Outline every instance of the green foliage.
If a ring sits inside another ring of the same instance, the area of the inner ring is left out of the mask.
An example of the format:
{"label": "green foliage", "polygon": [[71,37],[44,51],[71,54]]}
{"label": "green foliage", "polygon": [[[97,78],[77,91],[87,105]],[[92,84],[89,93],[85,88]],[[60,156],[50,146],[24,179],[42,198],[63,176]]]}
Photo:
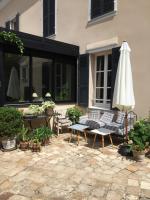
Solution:
{"label": "green foliage", "polygon": [[38,128],[37,128],[33,131],[32,140],[36,140],[40,142],[43,142],[51,137],[53,133],[51,129],[45,126],[42,127]]}
{"label": "green foliage", "polygon": [[130,139],[132,143],[131,145],[132,149],[139,151],[143,151],[144,150],[148,147],[150,146],[150,123],[148,123],[148,122],[144,120],[140,120],[135,123],[134,127],[129,133],[129,139]]}
{"label": "green foliage", "polygon": [[28,128],[25,128],[24,123],[22,127],[22,128],[18,136],[19,141],[26,142],[24,141],[29,141],[29,137],[28,132],[29,132]]}
{"label": "green foliage", "polygon": [[29,114],[35,115],[42,114],[44,111],[42,107],[38,105],[30,105],[28,109],[29,110],[24,113]]}
{"label": "green foliage", "polygon": [[15,44],[19,50],[20,54],[22,55],[24,51],[24,45],[22,41],[15,33],[11,32],[2,31],[1,33],[0,31],[0,39],[11,43],[11,44]]}
{"label": "green foliage", "polygon": [[81,110],[77,107],[75,106],[76,107],[69,108],[67,109],[67,113],[66,113],[69,118],[73,123],[74,124],[79,122],[79,119],[82,114]]}
{"label": "green foliage", "polygon": [[47,108],[54,108],[55,107],[55,103],[52,101],[44,101],[46,102],[42,102],[42,107],[41,105],[43,111],[44,110]]}
{"label": "green foliage", "polygon": [[0,136],[3,137],[5,136],[8,137],[16,136],[21,130],[23,125],[23,118],[22,113],[17,110],[17,109],[9,107],[1,107],[0,110]]}

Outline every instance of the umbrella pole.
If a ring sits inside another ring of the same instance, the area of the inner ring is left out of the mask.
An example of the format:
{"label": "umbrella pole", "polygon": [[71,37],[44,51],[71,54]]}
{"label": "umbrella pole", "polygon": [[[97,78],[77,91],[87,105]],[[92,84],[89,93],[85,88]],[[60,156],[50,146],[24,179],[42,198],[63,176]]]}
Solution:
{"label": "umbrella pole", "polygon": [[126,110],[125,115],[125,129],[126,141],[128,144],[128,114]]}

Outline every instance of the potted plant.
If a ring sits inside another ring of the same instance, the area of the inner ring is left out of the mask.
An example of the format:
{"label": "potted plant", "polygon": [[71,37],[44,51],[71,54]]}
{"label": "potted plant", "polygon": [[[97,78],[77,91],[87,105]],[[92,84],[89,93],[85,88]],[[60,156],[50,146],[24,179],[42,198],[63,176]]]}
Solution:
{"label": "potted plant", "polygon": [[12,149],[16,148],[16,138],[19,132],[21,131],[23,123],[23,117],[21,112],[14,108],[8,107],[1,107],[0,110],[0,135],[2,142],[2,148],[5,150],[14,150]]}
{"label": "potted plant", "polygon": [[52,101],[46,101],[42,103],[42,110],[44,110],[46,114],[46,115],[51,116],[53,114],[54,110],[53,110],[55,106],[55,103]]}
{"label": "potted plant", "polygon": [[38,139],[39,142],[43,145],[48,145],[50,141],[50,139],[53,133],[51,129],[49,127],[43,126],[44,127],[40,127],[38,128],[33,131],[33,135],[34,139]]}
{"label": "potted plant", "polygon": [[136,122],[133,128],[129,133],[129,137],[130,141],[129,141],[133,154],[134,159],[138,161],[142,161],[144,159],[146,151],[146,149],[148,149],[150,145],[150,124],[145,120],[141,120]]}
{"label": "potted plant", "polygon": [[82,114],[81,110],[77,107],[75,106],[76,107],[68,108],[66,114],[70,120],[71,120],[73,124],[75,124],[79,122],[79,119]]}
{"label": "potted plant", "polygon": [[29,132],[28,128],[25,128],[24,124],[23,126],[20,133],[18,137],[19,141],[19,145],[20,149],[24,151],[29,149],[29,141],[28,130]]}
{"label": "potted plant", "polygon": [[32,152],[40,152],[41,150],[41,144],[39,140],[37,139],[39,138],[36,138],[32,140],[31,148]]}

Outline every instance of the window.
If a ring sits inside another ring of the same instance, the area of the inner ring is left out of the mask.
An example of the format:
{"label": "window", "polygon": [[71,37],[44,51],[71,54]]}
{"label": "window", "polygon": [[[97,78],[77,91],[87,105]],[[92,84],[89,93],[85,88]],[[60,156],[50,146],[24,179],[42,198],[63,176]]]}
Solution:
{"label": "window", "polygon": [[115,10],[115,6],[114,3],[115,5],[115,0],[90,0],[91,7],[91,11],[90,18],[92,19],[96,18],[100,16],[102,16]]}
{"label": "window", "polygon": [[45,95],[47,92],[51,93],[52,91],[52,74],[53,60],[42,58],[37,57],[33,57],[32,60],[32,93],[34,92],[38,95],[38,99],[42,101],[45,96]]}
{"label": "window", "polygon": [[102,56],[97,56],[96,59],[96,92],[95,90],[96,96],[95,103],[96,105],[104,108],[108,108],[110,107],[111,99],[111,79],[112,65],[112,61],[111,54],[107,54]]}
{"label": "window", "polygon": [[12,30],[19,31],[19,14],[17,14],[16,17],[11,20],[6,22],[6,28]]}
{"label": "window", "polygon": [[5,72],[4,70],[5,78],[5,96],[6,102],[11,103],[21,102],[24,101],[28,101],[29,99],[30,92],[29,91],[29,57],[27,56],[22,56],[14,54],[6,53],[5,54]]}
{"label": "window", "polygon": [[55,34],[55,0],[43,0],[43,33],[44,37],[45,37]]}
{"label": "window", "polygon": [[56,101],[62,101],[71,100],[71,83],[72,85],[71,76],[71,65],[66,64],[64,65],[60,63],[57,63],[55,69],[55,97]]}
{"label": "window", "polygon": [[46,93],[50,93],[52,95],[52,99],[57,102],[75,102],[76,98],[76,63],[70,59],[60,57],[53,59],[29,56],[23,56],[11,53],[4,53],[4,76],[5,98],[5,103],[10,104],[29,102],[33,100],[32,95],[34,93],[36,93],[38,97],[36,100],[40,102],[44,100]]}

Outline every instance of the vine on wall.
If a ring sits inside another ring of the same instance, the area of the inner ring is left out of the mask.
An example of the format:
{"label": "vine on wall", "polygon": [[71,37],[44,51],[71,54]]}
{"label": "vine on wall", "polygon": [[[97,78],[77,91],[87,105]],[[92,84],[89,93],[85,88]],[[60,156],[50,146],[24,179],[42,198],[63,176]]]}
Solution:
{"label": "vine on wall", "polygon": [[11,44],[15,44],[19,50],[20,54],[22,55],[24,51],[24,45],[22,41],[15,33],[11,32],[2,31],[1,33],[0,31],[0,39],[4,41],[10,42]]}

